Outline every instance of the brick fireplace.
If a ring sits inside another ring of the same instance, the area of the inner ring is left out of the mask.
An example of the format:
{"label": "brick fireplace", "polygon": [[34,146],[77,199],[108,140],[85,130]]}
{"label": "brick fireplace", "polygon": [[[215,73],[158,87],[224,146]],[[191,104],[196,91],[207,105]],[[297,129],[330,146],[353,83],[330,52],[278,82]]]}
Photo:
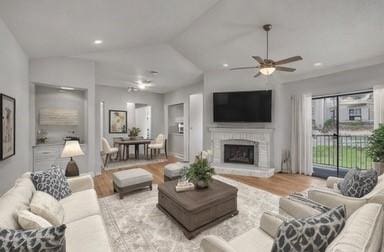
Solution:
{"label": "brick fireplace", "polygon": [[274,170],[271,166],[271,157],[270,153],[271,149],[271,144],[273,129],[253,129],[231,128],[210,128],[211,136],[211,148],[213,152],[213,165],[217,173],[224,173],[250,176],[265,177],[273,176]]}

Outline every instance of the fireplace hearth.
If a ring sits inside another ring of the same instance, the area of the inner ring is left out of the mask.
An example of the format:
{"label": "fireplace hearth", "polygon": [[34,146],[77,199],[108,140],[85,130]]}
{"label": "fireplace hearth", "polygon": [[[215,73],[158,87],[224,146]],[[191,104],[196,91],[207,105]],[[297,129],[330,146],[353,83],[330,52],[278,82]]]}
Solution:
{"label": "fireplace hearth", "polygon": [[250,164],[254,164],[254,145],[246,145],[228,144],[224,144],[224,162],[227,163],[233,163]]}

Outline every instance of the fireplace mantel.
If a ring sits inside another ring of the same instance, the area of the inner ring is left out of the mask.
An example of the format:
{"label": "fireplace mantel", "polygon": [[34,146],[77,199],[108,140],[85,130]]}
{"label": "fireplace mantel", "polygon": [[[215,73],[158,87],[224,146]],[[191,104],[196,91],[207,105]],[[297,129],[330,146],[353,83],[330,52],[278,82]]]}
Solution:
{"label": "fireplace mantel", "polygon": [[[263,128],[249,128],[217,127],[208,128],[211,133],[211,147],[213,154],[213,165],[218,173],[228,173],[232,174],[253,176],[262,177],[269,177],[273,175],[274,171],[271,167],[271,146],[273,133],[273,129]],[[232,164],[224,163],[223,156],[223,142],[227,141],[230,140],[245,140],[254,142],[258,144],[258,164],[256,165]]]}

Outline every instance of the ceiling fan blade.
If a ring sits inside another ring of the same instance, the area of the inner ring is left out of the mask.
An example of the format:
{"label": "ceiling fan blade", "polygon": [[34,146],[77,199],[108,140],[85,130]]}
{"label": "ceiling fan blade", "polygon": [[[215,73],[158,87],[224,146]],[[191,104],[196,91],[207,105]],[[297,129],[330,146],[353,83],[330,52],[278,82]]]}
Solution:
{"label": "ceiling fan blade", "polygon": [[300,56],[296,56],[292,57],[285,59],[275,62],[275,65],[280,65],[289,63],[301,60],[304,59]]}
{"label": "ceiling fan blade", "polygon": [[261,72],[258,72],[255,76],[254,74],[254,78],[256,78],[261,75]]}
{"label": "ceiling fan blade", "polygon": [[279,71],[293,72],[297,69],[293,68],[283,67],[278,66],[277,65],[276,70]]}
{"label": "ceiling fan blade", "polygon": [[257,56],[252,56],[252,58],[256,60],[259,64],[263,64],[264,62],[264,61],[261,57]]}
{"label": "ceiling fan blade", "polygon": [[260,67],[256,66],[253,66],[255,67],[240,67],[230,68],[230,70],[239,70],[252,69],[256,69]]}

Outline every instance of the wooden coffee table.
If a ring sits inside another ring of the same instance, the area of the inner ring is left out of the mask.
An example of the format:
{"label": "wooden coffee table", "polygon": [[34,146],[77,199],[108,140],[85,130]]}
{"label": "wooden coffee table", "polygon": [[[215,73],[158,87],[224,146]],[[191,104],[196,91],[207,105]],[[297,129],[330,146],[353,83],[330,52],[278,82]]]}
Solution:
{"label": "wooden coffee table", "polygon": [[184,234],[189,239],[191,239],[204,230],[215,225],[224,220],[238,214],[237,205],[237,188],[217,180],[213,180],[210,184],[208,188],[204,189],[182,192],[176,192],[175,187],[178,181],[170,181],[158,185],[158,202],[157,207],[168,216],[180,227]]}

